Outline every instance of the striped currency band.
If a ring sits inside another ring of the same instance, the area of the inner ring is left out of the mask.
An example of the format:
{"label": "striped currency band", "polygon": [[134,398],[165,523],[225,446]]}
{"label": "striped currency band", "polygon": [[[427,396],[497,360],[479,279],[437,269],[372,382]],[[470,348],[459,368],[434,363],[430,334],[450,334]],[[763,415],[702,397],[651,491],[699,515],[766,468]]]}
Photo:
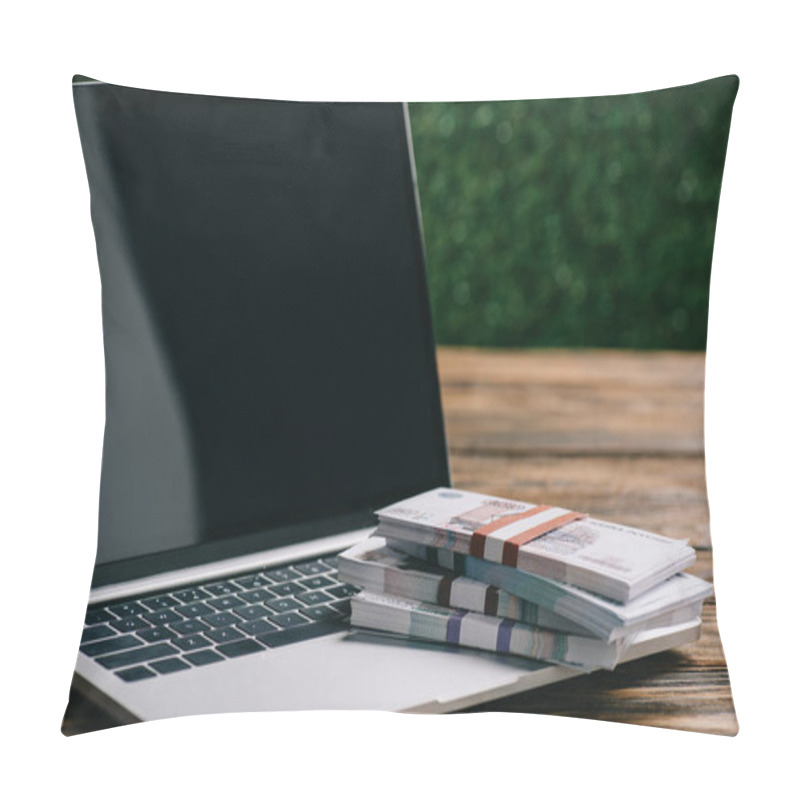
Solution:
{"label": "striped currency band", "polygon": [[449,576],[443,576],[437,588],[437,604],[441,606],[465,608],[476,610],[482,610],[484,614],[493,616],[497,614],[499,598],[497,587],[488,586],[468,578]]}
{"label": "striped currency band", "polygon": [[487,560],[513,567],[517,566],[520,547],[550,531],[587,516],[586,514],[571,511],[562,508],[540,505],[518,514],[503,516],[475,530],[470,541],[470,555]]}
{"label": "striped currency band", "polygon": [[509,653],[511,638],[511,633],[514,627],[514,622],[508,619],[480,617],[463,611],[458,611],[449,617],[447,622],[446,641],[451,644],[471,646],[500,653]]}

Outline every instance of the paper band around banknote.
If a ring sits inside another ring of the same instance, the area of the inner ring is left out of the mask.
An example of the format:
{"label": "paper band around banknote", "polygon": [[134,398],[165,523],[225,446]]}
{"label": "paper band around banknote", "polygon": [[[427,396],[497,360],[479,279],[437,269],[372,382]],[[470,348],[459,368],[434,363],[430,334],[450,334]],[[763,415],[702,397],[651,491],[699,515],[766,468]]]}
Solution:
{"label": "paper band around banknote", "polygon": [[501,517],[475,530],[470,541],[470,554],[476,557],[513,567],[517,566],[520,547],[545,534],[576,520],[586,518],[586,514],[557,507],[539,505],[520,513]]}
{"label": "paper band around banknote", "polygon": [[472,646],[504,654],[510,653],[511,633],[514,627],[514,621],[507,619],[492,619],[476,617],[463,610],[457,610],[447,619],[446,640],[449,644]]}
{"label": "paper band around banknote", "polygon": [[[437,590],[437,604],[446,607],[458,607],[463,604],[467,607],[474,607],[473,605],[463,602],[463,594],[462,587],[468,584],[470,592],[478,602],[483,601],[483,614],[493,616],[497,615],[499,602],[499,593],[497,588],[492,586],[483,586],[477,582],[470,580],[466,582],[454,574],[441,577]],[[476,596],[482,594],[482,598]]]}

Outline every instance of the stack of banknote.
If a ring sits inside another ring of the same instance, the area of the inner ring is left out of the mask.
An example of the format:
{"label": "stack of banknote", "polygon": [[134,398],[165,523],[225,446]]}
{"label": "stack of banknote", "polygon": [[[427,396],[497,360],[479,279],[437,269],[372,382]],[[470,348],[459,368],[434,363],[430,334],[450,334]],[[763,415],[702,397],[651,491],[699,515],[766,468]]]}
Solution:
{"label": "stack of banknote", "polygon": [[393,634],[523,656],[585,669],[612,668],[621,660],[685,643],[699,637],[702,601],[712,593],[709,583],[681,571],[693,562],[696,554],[688,544],[643,531],[594,519],[565,509],[539,506],[451,489],[436,489],[379,510],[376,534],[339,556],[340,578],[364,591],[352,598],[352,625]]}

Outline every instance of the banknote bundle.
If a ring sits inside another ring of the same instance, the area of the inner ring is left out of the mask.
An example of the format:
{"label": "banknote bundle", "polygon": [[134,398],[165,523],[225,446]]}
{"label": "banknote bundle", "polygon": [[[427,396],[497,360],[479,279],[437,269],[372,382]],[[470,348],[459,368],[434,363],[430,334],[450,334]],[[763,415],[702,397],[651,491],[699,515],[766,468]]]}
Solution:
{"label": "banknote bundle", "polygon": [[351,600],[353,625],[398,635],[528,657],[587,670],[614,667],[618,662],[687,642],[699,637],[702,602],[713,591],[709,583],[680,571],[694,560],[694,551],[686,544],[634,529],[590,519],[585,515],[449,489],[438,489],[378,511],[379,525],[374,535],[339,556],[339,570],[342,580],[364,590]]}
{"label": "banknote bundle", "polygon": [[468,577],[461,576],[399,549],[405,543],[397,543],[393,548],[382,538],[375,535],[354,546],[338,558],[339,577],[344,581],[374,594],[386,594],[446,607],[458,608],[510,619],[536,626],[584,635],[593,635],[590,629],[557,613],[498,588]]}
{"label": "banknote bundle", "polygon": [[633,528],[591,518],[584,514],[557,507],[536,505],[453,489],[436,489],[378,510],[378,534],[388,539],[396,539],[453,551],[582,588],[621,603],[630,601],[693,563],[696,555],[687,543]]}
{"label": "banknote bundle", "polygon": [[341,554],[338,561],[340,577],[346,582],[374,593],[395,595],[431,604],[453,607],[516,620],[540,627],[593,636],[608,642],[630,636],[643,630],[676,624],[700,616],[703,600],[713,592],[709,583],[687,573],[679,573],[630,603],[620,604],[571,586],[471,557],[401,541],[388,541],[376,534]]}
{"label": "banknote bundle", "polygon": [[695,619],[670,626],[643,631],[629,638],[610,643],[584,636],[539,628],[511,620],[458,609],[450,609],[393,596],[362,592],[351,598],[352,620],[355,625],[418,639],[480,649],[507,655],[515,655],[572,667],[583,672],[601,668],[612,670],[619,662],[690,642],[698,638],[701,620]]}

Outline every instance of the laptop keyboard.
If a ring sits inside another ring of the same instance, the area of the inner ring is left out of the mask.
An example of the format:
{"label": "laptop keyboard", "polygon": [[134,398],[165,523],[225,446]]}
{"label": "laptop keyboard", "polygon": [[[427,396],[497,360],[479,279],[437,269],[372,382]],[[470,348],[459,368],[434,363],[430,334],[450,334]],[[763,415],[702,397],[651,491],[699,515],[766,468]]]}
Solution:
{"label": "laptop keyboard", "polygon": [[88,606],[80,651],[127,682],[143,680],[251,654],[347,629],[349,614],[349,597],[358,590],[338,580],[335,557],[307,561],[274,569],[250,572],[179,588],[165,593],[136,596],[125,600]]}

